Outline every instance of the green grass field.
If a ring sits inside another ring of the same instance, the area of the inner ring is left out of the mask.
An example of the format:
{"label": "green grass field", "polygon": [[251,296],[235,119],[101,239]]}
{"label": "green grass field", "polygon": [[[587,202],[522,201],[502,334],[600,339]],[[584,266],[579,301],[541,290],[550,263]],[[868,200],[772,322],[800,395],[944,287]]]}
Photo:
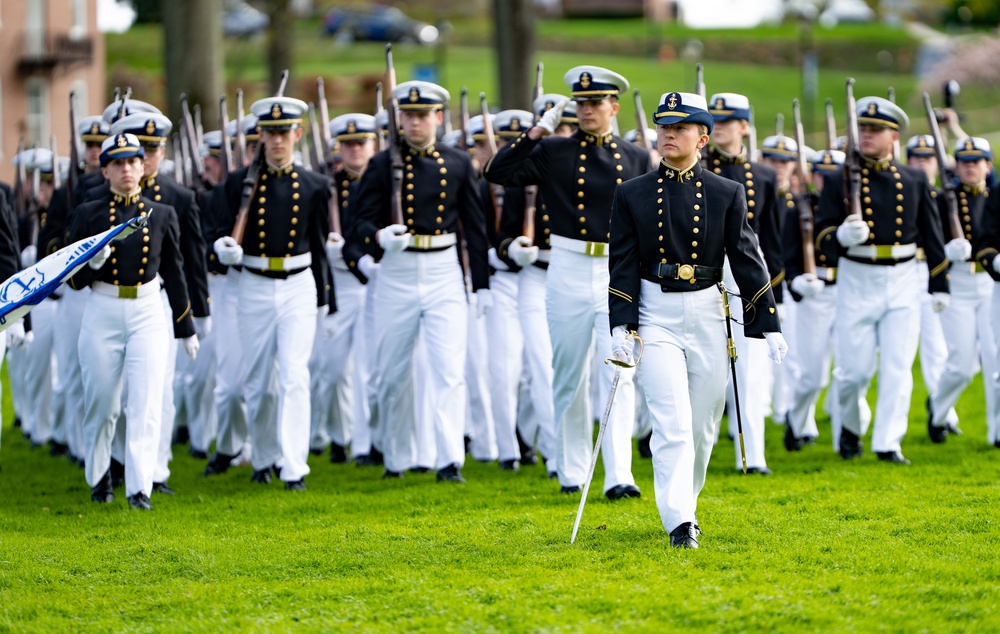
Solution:
{"label": "green grass field", "polygon": [[[7,404],[0,465],[0,632],[380,631],[385,632],[825,631],[988,632],[1000,628],[997,509],[1000,504],[1000,451],[985,444],[981,383],[978,378],[959,405],[965,435],[938,447],[927,439],[921,407],[914,407],[904,451],[914,464],[906,468],[877,462],[872,455],[847,463],[829,448],[828,424],[821,420],[821,443],[795,455],[783,451],[780,427],[768,424],[768,451],[773,477],[742,476],[733,469],[733,446],[724,437],[717,447],[699,507],[701,550],[673,551],[655,510],[650,461],[636,459],[633,468],[644,498],[610,504],[593,490],[575,546],[568,543],[579,497],[561,495],[539,465],[512,475],[473,461],[466,465],[467,485],[436,484],[433,475],[408,475],[401,481],[382,481],[379,469],[334,464],[313,456],[308,491],[297,493],[250,483],[246,466],[210,480],[199,476],[203,465],[178,450],[170,483],[180,493],[175,497],[153,496],[153,512],[129,511],[122,492],[110,506],[92,504],[82,471],[29,445],[12,426]],[[918,383],[913,402],[922,403],[925,395]]]}

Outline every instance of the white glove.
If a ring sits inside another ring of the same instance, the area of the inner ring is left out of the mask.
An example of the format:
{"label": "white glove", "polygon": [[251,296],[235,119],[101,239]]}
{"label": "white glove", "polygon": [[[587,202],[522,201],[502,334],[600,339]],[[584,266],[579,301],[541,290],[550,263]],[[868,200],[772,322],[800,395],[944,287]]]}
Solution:
{"label": "white glove", "polygon": [[218,257],[221,264],[228,266],[232,266],[241,264],[243,256],[243,248],[230,236],[223,236],[215,241],[213,247]]}
{"label": "white glove", "polygon": [[24,346],[29,343],[27,335],[32,333],[25,333],[23,322],[23,320],[19,320],[10,325],[6,330],[8,348],[19,348]]}
{"label": "white glove", "polygon": [[790,286],[793,292],[805,298],[809,298],[819,294],[825,287],[825,282],[817,278],[814,274],[807,273],[794,277]]}
{"label": "white glove", "polygon": [[513,240],[508,247],[508,255],[518,266],[523,267],[527,266],[537,261],[539,254],[539,248],[536,246],[532,246],[531,241],[527,236],[520,236]]}
{"label": "white glove", "polygon": [[775,364],[781,364],[788,351],[788,346],[780,332],[773,333],[765,333],[765,339],[769,347],[768,356]]}
{"label": "white glove", "polygon": [[184,350],[191,360],[195,360],[200,346],[197,335],[193,335],[182,339],[182,342]]}
{"label": "white glove", "polygon": [[32,266],[37,262],[37,249],[35,245],[27,245],[22,251],[20,257],[21,264],[24,269]]}
{"label": "white glove", "polygon": [[489,288],[483,288],[475,292],[477,311],[477,317],[483,317],[493,307],[494,303],[493,296]]}
{"label": "white glove", "polygon": [[412,235],[408,233],[405,225],[394,224],[383,228],[378,232],[377,237],[379,245],[384,251],[393,253],[403,251],[412,244]]}
{"label": "white glove", "polygon": [[634,339],[628,329],[624,325],[620,325],[613,328],[612,333],[612,353],[615,358],[629,364],[633,364]]}
{"label": "white glove", "polygon": [[863,244],[869,238],[869,227],[858,215],[852,215],[847,217],[843,223],[837,228],[836,233],[837,239],[842,246],[847,247]]}
{"label": "white glove", "polygon": [[995,272],[1000,273],[1000,255],[996,255],[998,256],[995,256],[992,262],[992,266]]}
{"label": "white glove", "polygon": [[491,267],[499,271],[509,271],[508,265],[501,260],[498,255],[495,248],[490,248],[488,251],[488,262]]}
{"label": "white glove", "polygon": [[105,245],[100,252],[88,261],[88,266],[95,270],[101,269],[111,254],[111,250],[110,245]]}
{"label": "white glove", "polygon": [[329,232],[325,245],[326,255],[331,268],[343,265],[343,256],[342,254],[345,241],[343,237],[338,233],[334,232]]}
{"label": "white glove", "polygon": [[944,245],[945,254],[947,259],[952,262],[964,262],[970,259],[972,254],[972,250],[971,243],[967,240],[963,238],[955,238]]}
{"label": "white glove", "polygon": [[935,292],[931,294],[932,296],[932,308],[935,313],[940,313],[949,307],[950,303],[950,297],[949,293],[941,292]]}
{"label": "white glove", "polygon": [[545,130],[549,134],[553,134],[560,124],[563,111],[570,99],[563,98],[557,103],[540,118],[536,125]]}
{"label": "white glove", "polygon": [[374,259],[370,254],[365,254],[357,261],[357,266],[359,270],[364,276],[368,278],[369,283],[374,281],[378,273],[380,265]]}
{"label": "white glove", "polygon": [[203,339],[212,333],[212,321],[210,316],[206,316],[204,317],[193,317],[193,321],[197,336],[199,339]]}

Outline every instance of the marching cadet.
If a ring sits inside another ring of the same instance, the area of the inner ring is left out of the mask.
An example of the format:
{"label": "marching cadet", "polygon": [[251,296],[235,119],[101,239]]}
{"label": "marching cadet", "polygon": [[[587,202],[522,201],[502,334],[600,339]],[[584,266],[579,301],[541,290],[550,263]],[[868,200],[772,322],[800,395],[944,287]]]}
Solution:
{"label": "marching cadet", "polygon": [[615,190],[611,221],[609,307],[613,334],[611,352],[619,359],[633,364],[635,332],[643,340],[645,348],[637,377],[653,422],[652,449],[655,495],[661,521],[675,548],[697,548],[700,531],[696,514],[697,499],[703,487],[717,427],[721,419],[725,401],[728,365],[723,295],[716,286],[722,282],[724,258],[731,260],[733,274],[742,289],[754,289],[753,303],[745,302],[742,320],[747,337],[766,338],[771,360],[780,364],[788,349],[782,337],[767,271],[750,228],[743,186],[701,167],[699,150],[707,145],[714,121],[703,97],[688,93],[664,93],[654,117],[662,159],[656,171],[620,184]]}
{"label": "marching cadet", "polygon": [[[16,216],[13,208],[12,193],[9,187],[4,183],[0,183],[0,277],[5,280],[12,276],[20,270],[18,237]],[[7,328],[5,332],[0,335],[0,365],[2,363],[8,347],[24,345],[25,341],[24,320],[20,320]]]}
{"label": "marching cadet", "polygon": [[879,379],[872,448],[880,460],[908,465],[900,446],[906,431],[913,382],[911,372],[918,341],[920,293],[916,241],[920,239],[926,253],[936,310],[943,310],[948,302],[947,266],[939,216],[925,175],[892,159],[892,146],[909,122],[905,113],[893,103],[880,97],[867,97],[857,100],[861,181],[861,216],[848,216],[842,172],[830,172],[825,182],[816,221],[816,245],[829,257],[838,257],[835,362],[835,378],[841,421],[840,454],[847,459],[862,456],[861,438],[867,430],[859,405],[875,372],[877,351]]}
{"label": "marching cadet", "polygon": [[[374,258],[354,246],[346,251],[343,236],[331,232],[327,242],[327,256],[337,292],[337,312],[322,317],[310,364],[312,402],[311,449],[321,451],[329,445],[329,458],[332,463],[348,462],[347,446],[355,456],[370,452],[371,439],[368,424],[370,413],[367,400],[366,383],[372,375],[365,350],[367,334],[363,317],[369,279]],[[359,181],[375,152],[376,129],[374,117],[367,114],[351,113],[338,116],[329,122],[330,136],[340,144],[341,168],[333,176],[336,200],[342,231],[349,233],[354,224]],[[356,442],[364,449],[358,454],[354,446]]]}
{"label": "marching cadet", "polygon": [[[988,272],[992,267],[992,255],[961,258],[965,253],[956,250],[954,240],[946,245],[945,253],[951,263],[949,268],[950,304],[938,315],[943,331],[947,333],[947,359],[936,390],[931,394],[928,430],[931,440],[936,443],[944,442],[949,434],[961,434],[959,430],[948,423],[946,414],[954,407],[962,393],[972,380],[981,364],[984,384],[988,443],[994,444],[1000,431],[1000,418],[997,377],[998,364],[997,351],[991,317],[993,288],[994,284]],[[992,153],[989,143],[981,137],[966,137],[957,139],[953,153],[956,163],[958,210],[965,239],[976,246],[977,255],[984,250],[985,217],[989,192],[986,182],[992,167]],[[943,196],[939,196],[944,226],[948,226],[948,209]]]}
{"label": "marching cadet", "polygon": [[[576,102],[580,129],[569,138],[551,136],[560,125],[565,99],[546,111],[537,124],[502,149],[487,166],[484,174],[489,181],[509,186],[537,185],[549,223],[551,251],[546,288],[547,321],[552,343],[553,389],[557,468],[561,491],[567,494],[581,491],[593,451],[593,429],[589,389],[596,336],[598,350],[607,349],[610,344],[606,287],[608,278],[608,242],[612,187],[649,170],[649,152],[612,134],[612,119],[619,109],[618,95],[629,88],[628,80],[616,73],[596,66],[577,66],[563,76]],[[633,372],[625,371],[618,388],[618,400],[602,444],[605,470],[604,493],[610,500],[641,495],[631,472],[632,436],[635,409]],[[609,391],[614,369],[604,364],[601,380],[602,393]]]}
{"label": "marching cadet", "polygon": [[[125,133],[135,135],[144,148],[144,172],[139,184],[144,196],[155,202],[171,206],[175,211],[180,231],[180,247],[182,252],[185,278],[195,327],[200,339],[212,330],[209,312],[206,255],[206,246],[202,232],[201,214],[194,192],[179,185],[173,179],[159,175],[159,168],[165,156],[165,145],[173,124],[163,115],[150,112],[136,112],[116,120],[111,126],[110,135]],[[177,352],[176,343],[170,343],[165,375],[167,383],[163,391],[164,399],[160,430],[161,435],[154,478],[154,492],[168,494],[174,493],[167,484],[170,473],[168,463],[172,459],[171,444],[173,435],[175,411],[174,394],[174,375]],[[91,190],[88,196],[103,196],[109,185]],[[171,309],[165,293],[163,299],[165,312]]]}
{"label": "marching cadet", "polygon": [[[712,132],[713,149],[708,154],[707,165],[712,172],[744,185],[747,202],[747,218],[758,239],[759,247],[770,275],[772,292],[779,307],[782,302],[783,250],[780,241],[780,217],[776,207],[777,201],[776,178],[772,169],[753,161],[748,155],[742,139],[749,135],[750,103],[746,96],[733,93],[717,93],[707,102],[715,123]],[[764,453],[764,421],[769,391],[764,389],[770,369],[765,362],[766,349],[757,341],[744,337],[738,328],[734,333],[739,356],[736,364],[738,377],[735,382],[744,386],[745,398],[741,400],[747,467],[747,473],[769,474]],[[727,269],[726,285],[734,293],[743,295],[734,278]],[[734,443],[736,468],[742,468],[739,443]],[[754,301],[752,294],[744,300]],[[734,416],[730,416],[731,427]]]}
{"label": "marching cadet", "polygon": [[[943,329],[938,314],[933,308],[934,302],[932,295],[927,291],[929,272],[924,251],[918,241],[917,256],[919,281],[921,289],[919,356],[921,373],[928,395],[926,406],[930,420],[931,395],[937,391],[941,375],[947,361],[948,353]],[[942,193],[935,184],[939,176],[939,172],[935,149],[935,138],[931,135],[916,135],[909,138],[906,147],[907,164],[924,172],[931,186],[931,198],[938,199]],[[952,407],[945,417],[946,425],[957,430],[959,422],[956,410]]]}
{"label": "marching cadet", "polygon": [[[518,277],[518,316],[524,341],[524,368],[527,393],[523,398],[529,405],[518,417],[518,435],[524,445],[521,449],[523,462],[536,441],[540,453],[544,457],[549,478],[557,478],[556,449],[553,391],[552,346],[546,315],[546,275],[551,252],[550,238],[551,232],[547,205],[536,190],[534,226],[530,228],[535,240],[525,236],[525,196],[513,194],[514,188],[507,188],[513,192],[504,198],[503,220],[496,236],[495,246],[500,259],[520,269]],[[538,119],[560,102],[565,104],[553,136],[569,137],[577,131],[576,103],[559,94],[551,93],[537,98],[532,105],[533,113]]]}
{"label": "marching cadet", "polygon": [[[437,480],[463,482],[465,397],[464,375],[467,341],[467,312],[462,271],[456,246],[460,223],[467,246],[472,286],[480,312],[490,307],[485,219],[476,189],[474,168],[463,151],[435,145],[436,133],[443,120],[442,109],[450,98],[446,90],[435,84],[413,80],[397,85],[391,95],[398,100],[403,133],[399,148],[404,166],[402,192],[393,192],[390,149],[376,155],[361,179],[352,240],[372,250],[380,261],[375,299],[378,390],[378,415],[385,423],[385,476],[397,477],[416,464],[414,453],[415,414],[413,378],[414,348],[418,333],[426,347],[431,375],[428,379],[437,443]],[[392,195],[402,195],[403,223],[393,218]]]}
{"label": "marching cadet", "polygon": [[141,189],[143,147],[133,134],[118,134],[107,138],[102,147],[101,163],[110,187],[105,195],[82,205],[74,214],[71,231],[71,241],[83,239],[139,216],[147,219],[144,227],[130,236],[106,247],[69,281],[72,287],[92,286],[92,293],[87,300],[79,343],[79,350],[85,394],[84,422],[86,477],[94,502],[114,501],[109,468],[111,444],[120,410],[123,378],[127,370],[125,480],[126,492],[130,507],[151,510],[149,496],[152,491],[163,403],[164,375],[167,364],[167,324],[159,294],[161,277],[171,304],[174,337],[182,339],[185,351],[194,358],[198,348],[184,276],[178,222],[173,208],[142,196]]}
{"label": "marching cadet", "polygon": [[[246,364],[245,384],[248,420],[252,445],[253,482],[269,483],[274,469],[289,490],[305,490],[304,478],[310,471],[308,464],[310,405],[308,362],[316,330],[317,313],[328,310],[328,268],[324,244],[327,238],[330,197],[330,180],[316,172],[304,170],[293,163],[295,143],[302,137],[302,114],[308,109],[303,101],[285,97],[274,97],[255,101],[251,108],[261,132],[260,142],[264,143],[263,165],[249,205],[243,246],[228,234],[214,242],[220,263],[228,266],[241,265],[236,318]],[[248,170],[242,169],[231,174],[225,184],[228,220],[219,227],[234,227],[240,207],[242,183]]]}

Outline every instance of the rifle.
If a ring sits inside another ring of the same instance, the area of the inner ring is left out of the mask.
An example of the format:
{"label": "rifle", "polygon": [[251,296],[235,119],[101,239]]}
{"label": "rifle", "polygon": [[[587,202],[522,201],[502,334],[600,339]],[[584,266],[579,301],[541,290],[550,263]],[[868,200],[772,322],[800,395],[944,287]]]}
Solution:
{"label": "rifle", "polygon": [[747,161],[755,161],[757,150],[757,133],[755,125],[755,114],[753,106],[749,107],[749,113],[747,145]]}
{"label": "rifle", "polygon": [[50,151],[52,155],[52,169],[53,177],[52,175],[53,190],[59,189],[61,186],[61,180],[56,142],[56,138],[53,133],[50,137]]}
{"label": "rifle", "polygon": [[[175,179],[180,184],[186,187],[189,187],[189,180],[186,169],[186,158],[183,150],[183,146],[180,140],[179,130],[173,133],[171,138],[172,146],[172,154],[175,165]],[[183,128],[183,122],[182,120],[179,128]]]}
{"label": "rifle", "polygon": [[203,129],[200,104],[195,104],[193,109],[194,119],[194,126],[196,146],[194,147],[200,147],[203,139]]}
{"label": "rifle", "polygon": [[398,104],[393,94],[395,87],[395,72],[392,59],[391,43],[386,43],[386,54],[385,90],[388,95],[388,126],[389,148],[391,163],[391,180],[392,184],[391,203],[391,220],[392,224],[402,225],[404,222],[402,208],[402,199],[403,165],[399,135]]}
{"label": "rifle", "polygon": [[[258,186],[259,177],[265,161],[264,143],[262,139],[257,145],[254,156],[247,170],[242,186],[240,206],[234,224],[231,237],[240,245],[243,239],[250,205]],[[289,70],[284,69],[276,96],[282,96],[288,79]]]}
{"label": "rifle", "polygon": [[846,84],[847,130],[847,144],[845,149],[846,157],[844,169],[845,173],[845,191],[850,208],[849,215],[862,219],[861,192],[861,157],[859,145],[859,136],[856,106],[856,102],[853,92],[854,78],[848,78]]}
{"label": "rifle", "polygon": [[[131,96],[131,87],[127,87],[125,93],[121,96],[121,100],[117,117],[119,119],[123,118],[126,114],[126,106],[128,98]],[[118,90],[116,87],[116,101],[118,98]]]}
{"label": "rifle", "polygon": [[191,175],[192,185],[204,189],[210,188],[205,172],[204,161],[200,154],[195,125],[188,103],[186,93],[181,93],[180,98],[184,127],[182,138],[182,148],[187,154],[186,158],[190,163],[192,171]]}
{"label": "rifle", "polygon": [[445,135],[450,134],[453,130],[453,124],[451,120],[450,106],[446,104],[443,108],[443,134]]}
{"label": "rifle", "polygon": [[944,194],[948,212],[949,225],[953,239],[964,237],[960,220],[956,190],[953,180],[949,176],[946,170],[946,152],[935,112],[931,104],[929,95],[925,92],[922,97],[931,133],[934,139],[935,154],[937,159],[940,183]]}
{"label": "rifle", "polygon": [[827,148],[828,150],[832,150],[836,149],[837,134],[836,133],[836,123],[834,115],[833,103],[832,99],[827,98],[825,103],[826,115],[826,126]]}
{"label": "rifle", "polygon": [[[379,115],[384,110],[383,101],[383,86],[382,82],[377,82],[376,87],[376,99],[375,116]],[[386,140],[380,128],[376,133],[376,148],[378,152],[385,150],[385,144]]]}
{"label": "rifle", "polygon": [[[525,209],[522,230],[522,235],[527,236],[533,245],[535,238],[535,219],[537,208],[537,203],[538,185],[529,185],[525,187]],[[538,62],[536,66],[536,78],[534,88],[533,102],[544,95],[543,80],[543,76],[544,66],[542,62]],[[537,124],[539,117],[538,112],[533,112],[533,125]]]}
{"label": "rifle", "polygon": [[229,137],[227,133],[228,119],[226,96],[222,95],[220,99],[219,109],[220,115],[221,145],[220,154],[221,170],[220,183],[224,182],[228,176],[229,172],[234,168],[232,160],[232,155]]}
{"label": "rifle", "polygon": [[704,74],[703,65],[699,63],[696,66],[696,78],[695,93],[704,98],[706,98],[706,88],[704,80]]}
{"label": "rifle", "polygon": [[780,136],[784,136],[784,116],[781,112],[776,114],[775,129],[775,135]]}
{"label": "rifle", "polygon": [[27,210],[29,195],[26,190],[27,184],[26,168],[24,164],[24,139],[20,138],[18,142],[17,153],[17,170],[15,174],[15,180],[13,188],[13,204],[16,217],[20,219]]}
{"label": "rifle", "polygon": [[[310,118],[310,150],[314,166],[313,169],[330,178],[329,185],[331,196],[329,206],[328,219],[330,231],[341,235],[340,209],[337,191],[332,172],[324,157],[320,156],[320,148],[325,146],[317,119],[315,106],[310,102],[309,106]],[[329,137],[329,125],[327,124],[322,127],[326,132],[326,136]],[[322,91],[321,84],[322,80],[318,79]]]}
{"label": "rifle", "polygon": [[247,145],[246,135],[243,129],[244,110],[243,107],[243,93],[242,89],[237,89],[236,94],[236,127],[235,166],[239,167],[243,167],[246,161]]}
{"label": "rifle", "polygon": [[331,163],[328,160],[330,153],[333,149],[333,141],[330,134],[328,105],[325,94],[325,85],[322,77],[317,77],[317,85],[318,97],[317,106],[319,110],[319,121],[321,125],[319,131],[322,144],[322,150],[321,154],[323,168],[322,173],[331,177],[333,176]]}
{"label": "rifle", "polygon": [[75,92],[71,90],[70,95],[70,162],[66,188],[67,197],[67,201],[72,207],[73,194],[76,184],[81,172],[79,152],[80,136],[76,124],[75,101]]}
{"label": "rifle", "polygon": [[[898,161],[900,157],[900,142],[898,138],[893,142],[892,155],[892,159]],[[896,96],[895,92],[894,87],[890,86],[888,89],[888,100],[893,103],[897,102],[896,101]]]}
{"label": "rifle", "polygon": [[323,175],[327,175],[327,168],[322,149],[322,143],[321,133],[319,127],[315,104],[309,102],[309,111],[310,129],[308,139],[309,150],[308,155],[313,170]]}
{"label": "rifle", "polygon": [[799,187],[797,204],[799,213],[802,242],[803,268],[804,273],[815,275],[816,271],[814,239],[814,222],[812,205],[809,193],[809,184],[804,149],[804,133],[800,110],[800,105],[798,99],[793,99],[793,111],[795,138],[798,149],[795,169],[798,176]]}
{"label": "rifle", "polygon": [[[495,156],[497,152],[497,146],[494,128],[493,127],[485,93],[480,93],[480,101],[484,125],[484,133],[487,139],[487,143],[490,150],[490,157]],[[495,220],[495,231],[499,231],[502,214],[504,195],[504,190],[502,186],[491,182],[490,188],[494,210]]]}
{"label": "rifle", "polygon": [[460,115],[459,117],[460,129],[462,133],[460,142],[461,148],[467,151],[469,149],[468,140],[469,121],[468,98],[468,93],[467,88],[463,86],[460,95]]}
{"label": "rifle", "polygon": [[643,107],[640,97],[640,92],[637,88],[633,90],[637,124],[637,137],[635,143],[640,146],[648,152],[649,148],[647,137],[648,128]]}

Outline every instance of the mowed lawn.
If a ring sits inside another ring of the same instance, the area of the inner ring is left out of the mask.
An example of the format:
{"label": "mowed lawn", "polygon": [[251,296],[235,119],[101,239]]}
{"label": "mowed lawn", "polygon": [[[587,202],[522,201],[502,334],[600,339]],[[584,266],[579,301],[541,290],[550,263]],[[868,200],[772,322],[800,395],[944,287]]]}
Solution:
{"label": "mowed lawn", "polygon": [[[610,504],[602,498],[600,466],[575,546],[568,542],[579,497],[561,495],[540,465],[502,474],[495,464],[466,464],[467,485],[436,483],[432,473],[383,482],[380,469],[330,464],[325,457],[314,457],[305,493],[250,483],[248,466],[208,480],[200,476],[203,465],[180,448],[172,465],[176,497],[153,495],[153,512],[130,511],[121,490],[112,505],[92,504],[82,471],[29,445],[12,425],[6,385],[0,480],[0,632],[347,631],[716,631],[996,631],[1000,626],[1000,537],[1000,451],[985,444],[981,379],[977,379],[959,407],[965,435],[937,447],[927,439],[922,406],[913,409],[904,451],[914,465],[902,467],[877,462],[872,455],[847,463],[831,450],[826,417],[821,418],[821,442],[796,455],[784,452],[779,425],[767,425],[771,477],[743,476],[735,472],[733,446],[724,436],[717,446],[699,509],[702,549],[674,551],[655,511],[651,462],[635,458],[634,471],[644,497]],[[925,398],[919,379],[914,404]]]}

